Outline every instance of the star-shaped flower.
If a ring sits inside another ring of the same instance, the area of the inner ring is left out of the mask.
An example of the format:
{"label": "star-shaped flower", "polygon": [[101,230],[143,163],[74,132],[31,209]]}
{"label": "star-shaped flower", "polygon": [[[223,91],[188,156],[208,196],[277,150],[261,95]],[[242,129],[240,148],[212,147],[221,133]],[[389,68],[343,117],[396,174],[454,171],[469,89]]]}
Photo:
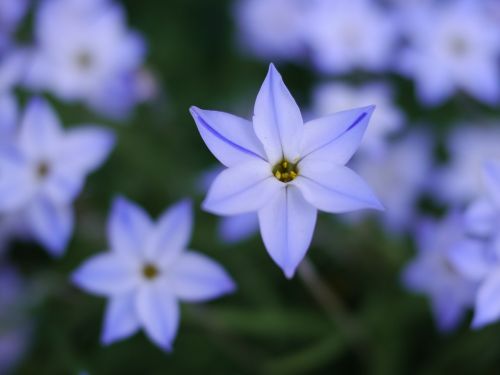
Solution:
{"label": "star-shaped flower", "polygon": [[[85,101],[91,108],[107,115],[117,116],[115,108],[118,102],[133,104],[137,101],[129,100],[136,85],[135,72],[141,67],[146,49],[145,43],[141,36],[127,28],[123,8],[113,1],[65,0],[43,1],[35,19],[35,30],[37,42],[26,83],[32,88],[47,90],[68,101]],[[126,104],[121,110],[128,110]]]}
{"label": "star-shaped flower", "polygon": [[108,236],[110,251],[95,256],[83,264],[73,275],[73,281],[80,287],[91,293],[111,298],[106,313],[102,335],[102,344],[109,344],[133,335],[141,326],[152,341],[165,350],[170,350],[179,325],[179,301],[196,302],[209,300],[234,291],[235,285],[224,269],[217,263],[202,254],[186,249],[191,235],[192,227],[192,212],[190,202],[184,201],[175,205],[165,212],[155,225],[141,208],[123,198],[117,198],[113,205],[108,226]]}
{"label": "star-shaped flower", "polygon": [[468,241],[464,233],[460,214],[453,212],[440,222],[430,219],[422,219],[417,228],[417,235],[418,255],[408,264],[403,273],[403,282],[408,289],[428,295],[431,300],[432,308],[438,328],[443,331],[449,331],[455,328],[460,322],[468,308],[472,306],[477,288],[477,283],[466,274],[461,272],[461,268],[456,265],[453,253],[456,249],[462,248],[473,249],[475,245]]}
{"label": "star-shaped flower", "polygon": [[268,74],[257,97],[254,112],[253,123],[227,113],[202,110],[192,106],[191,111],[201,135],[211,152],[227,167],[214,181],[203,205],[206,210],[221,215],[235,215],[250,212],[258,212],[260,229],[265,246],[273,259],[283,270],[288,278],[292,277],[298,265],[305,255],[312,239],[318,209],[333,213],[341,213],[366,208],[382,209],[381,205],[365,182],[345,165],[359,146],[374,107],[368,107],[336,113],[304,124],[300,110],[285,85],[275,67],[271,64]]}
{"label": "star-shaped flower", "polygon": [[64,131],[56,115],[48,103],[38,97],[30,101],[11,142],[0,149],[0,169],[2,173],[0,177],[0,213],[4,215],[16,215],[22,212],[28,226],[36,239],[40,242],[54,255],[62,255],[73,230],[73,214],[71,204],[82,189],[86,175],[96,169],[105,161],[114,145],[114,136],[112,132],[95,126],[84,126]]}
{"label": "star-shaped flower", "polygon": [[500,99],[500,74],[498,68],[498,59],[500,55],[500,33],[498,24],[485,10],[483,2],[479,1],[460,0],[448,2],[420,2],[412,11],[405,24],[408,29],[409,48],[401,54],[400,68],[404,74],[415,79],[418,97],[424,104],[432,106],[440,105],[458,90],[463,90],[480,101],[490,104],[497,104]]}

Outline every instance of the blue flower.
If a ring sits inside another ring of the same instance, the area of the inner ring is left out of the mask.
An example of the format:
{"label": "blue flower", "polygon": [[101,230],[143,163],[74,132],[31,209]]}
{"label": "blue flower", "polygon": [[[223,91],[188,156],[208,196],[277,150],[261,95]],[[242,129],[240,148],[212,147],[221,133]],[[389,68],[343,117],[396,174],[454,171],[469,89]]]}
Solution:
{"label": "blue flower", "polygon": [[480,283],[475,303],[475,313],[472,325],[475,329],[500,320],[500,234],[498,230],[500,222],[500,162],[496,160],[491,160],[484,163],[483,168],[483,179],[487,194],[473,202],[465,212],[465,221],[468,231],[476,240],[476,248],[467,247],[459,250],[454,254],[455,259],[461,270]]}
{"label": "blue flower", "polygon": [[424,2],[412,9],[411,17],[406,20],[410,45],[402,55],[400,67],[402,72],[416,81],[418,98],[425,104],[433,106],[441,104],[458,90],[463,90],[480,101],[491,104],[499,103],[500,97],[500,74],[497,62],[500,55],[500,29],[497,22],[486,11],[482,1],[459,0],[450,2]]}
{"label": "blue flower", "polygon": [[[68,101],[82,101],[94,109],[107,115],[117,116],[116,111],[117,101],[116,86],[121,90],[119,97],[123,97],[120,110],[127,112],[136,102],[131,92],[139,88],[134,74],[139,70],[143,62],[146,49],[145,43],[141,36],[127,29],[124,12],[121,6],[110,1],[47,0],[42,2],[37,14],[35,28],[37,43],[27,81],[30,88],[47,90]],[[123,83],[123,79],[130,79],[130,84]]]}
{"label": "blue flower", "polygon": [[108,236],[110,251],[93,257],[82,265],[73,275],[73,281],[80,287],[91,293],[105,296],[110,298],[106,313],[102,335],[102,344],[109,344],[132,335],[141,327],[154,343],[165,350],[170,350],[179,325],[179,301],[196,302],[209,300],[234,291],[235,286],[232,280],[220,265],[202,254],[186,249],[191,235],[192,227],[192,211],[190,202],[183,201],[175,205],[165,212],[155,225],[141,208],[123,198],[117,198],[113,205],[108,227]]}
{"label": "blue flower", "polygon": [[298,265],[304,257],[312,239],[318,209],[333,213],[341,213],[365,208],[382,209],[381,205],[365,182],[345,165],[358,148],[374,107],[367,107],[341,112],[304,124],[300,110],[285,85],[279,73],[272,64],[256,100],[253,123],[223,112],[207,111],[192,106],[191,111],[201,135],[209,149],[227,168],[215,179],[203,204],[205,210],[222,215],[235,215],[257,211],[263,241],[271,257],[283,270],[287,277],[292,277]]}
{"label": "blue flower", "polygon": [[440,222],[429,219],[422,220],[417,229],[418,255],[408,264],[403,273],[403,281],[406,287],[410,290],[428,295],[431,300],[432,308],[438,328],[443,331],[449,331],[453,329],[459,324],[468,308],[472,307],[477,287],[477,282],[461,272],[461,268],[456,265],[453,253],[458,247],[473,249],[475,245],[468,242],[463,229],[461,218],[456,212],[453,212]]}
{"label": "blue flower", "polygon": [[354,70],[359,69],[378,72],[388,68],[392,64],[391,60],[398,37],[397,23],[392,14],[378,6],[376,2],[368,0],[319,0],[310,3],[315,3],[307,17],[306,28],[306,38],[311,50],[314,63],[321,71],[338,74],[348,73]]}
{"label": "blue flower", "polygon": [[73,230],[73,219],[72,203],[82,189],[86,175],[96,169],[105,161],[114,145],[114,135],[110,131],[94,126],[84,126],[64,131],[56,115],[48,103],[39,98],[34,98],[29,103],[11,143],[0,150],[0,166],[2,173],[0,180],[0,213],[4,215],[16,215],[21,211],[27,224],[36,240],[42,243],[52,255],[62,255]]}

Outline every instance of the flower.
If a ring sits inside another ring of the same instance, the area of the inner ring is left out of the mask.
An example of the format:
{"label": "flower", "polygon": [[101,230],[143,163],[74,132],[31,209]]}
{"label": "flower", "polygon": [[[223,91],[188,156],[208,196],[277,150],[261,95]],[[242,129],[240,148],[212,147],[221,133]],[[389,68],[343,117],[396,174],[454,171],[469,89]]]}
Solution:
{"label": "flower", "polygon": [[240,37],[242,46],[259,56],[264,58],[281,59],[295,59],[301,57],[305,52],[305,48],[303,34],[303,17],[307,2],[300,0],[241,0],[236,3],[234,11],[234,17],[240,30]]}
{"label": "flower", "polygon": [[449,162],[437,170],[432,189],[433,194],[442,201],[453,204],[465,204],[481,196],[484,192],[481,174],[482,163],[486,160],[500,158],[500,149],[498,146],[500,142],[500,129],[493,124],[491,126],[478,124],[464,126],[457,126],[447,138],[446,141],[447,150],[449,154]]}
{"label": "flower", "polygon": [[[115,88],[120,87],[123,106],[120,110],[125,111],[135,103],[131,90],[135,89],[135,72],[139,70],[143,61],[146,47],[144,41],[138,34],[127,30],[123,9],[113,2],[97,0],[92,1],[74,0],[44,0],[37,14],[35,28],[37,43],[27,81],[29,88],[47,90],[68,101],[82,101],[88,104],[91,108],[107,115],[108,101],[110,114],[116,116],[117,97]],[[124,84],[123,80],[130,79],[133,84]]]}
{"label": "flower", "polygon": [[473,328],[479,328],[496,321],[500,319],[500,305],[499,301],[500,279],[500,233],[498,229],[500,222],[500,160],[487,160],[483,165],[482,172],[483,182],[487,193],[473,202],[465,212],[465,220],[467,231],[472,237],[471,241],[475,246],[464,247],[456,250],[454,254],[455,263],[460,267],[461,271],[480,283],[475,303],[475,312],[472,324]]}
{"label": "flower", "polygon": [[373,114],[370,125],[367,129],[360,147],[359,151],[375,155],[383,153],[388,148],[388,138],[401,130],[404,124],[404,115],[395,105],[393,101],[393,94],[391,89],[387,84],[380,82],[368,84],[360,87],[356,87],[345,84],[331,82],[317,86],[314,91],[313,98],[315,113],[327,114],[338,111],[374,104],[376,105],[377,111]]}
{"label": "flower", "polygon": [[10,41],[11,35],[15,30],[22,19],[26,13],[28,6],[28,0],[0,0],[0,55],[2,51],[10,45]]}
{"label": "flower", "polygon": [[[381,219],[388,230],[394,233],[400,233],[412,229],[418,214],[418,201],[428,187],[432,169],[432,141],[428,133],[414,131],[395,141],[387,144],[385,152],[376,156],[364,153],[358,153],[350,165],[365,179],[384,203],[386,209]],[[364,216],[365,212],[349,214]]]}
{"label": "flower", "polygon": [[52,255],[59,256],[63,254],[73,229],[73,212],[71,204],[83,188],[86,175],[96,169],[105,161],[114,145],[114,135],[110,131],[94,126],[82,126],[64,132],[56,115],[48,103],[38,97],[30,101],[21,120],[12,143],[0,150],[0,168],[3,172],[0,178],[0,215],[16,215],[22,212],[26,222],[36,240],[43,244]]}
{"label": "flower", "polygon": [[485,10],[483,2],[477,1],[462,0],[462,1],[423,4],[418,8],[413,8],[412,17],[407,20],[408,34],[410,45],[402,55],[400,66],[402,73],[414,79],[416,83],[418,96],[424,104],[433,106],[441,104],[458,90],[463,90],[480,101],[491,104],[497,103],[500,98],[500,74],[497,62],[500,55],[500,30],[498,26]]}
{"label": "flower", "polygon": [[95,256],[86,262],[74,273],[72,278],[74,283],[88,292],[110,298],[107,309],[102,336],[102,344],[109,344],[132,335],[142,326],[153,343],[166,350],[170,350],[179,325],[179,301],[196,302],[209,300],[234,291],[235,286],[232,280],[219,264],[197,252],[186,250],[192,229],[192,217],[191,202],[183,201],[175,205],[165,212],[155,225],[141,208],[123,198],[117,198],[114,202],[108,224],[108,238],[110,251]]}
{"label": "flower", "polygon": [[407,266],[403,272],[403,282],[407,288],[418,293],[427,294],[431,300],[432,308],[438,328],[443,331],[453,330],[460,322],[466,310],[473,305],[477,284],[474,280],[470,279],[457,268],[451,255],[455,248],[462,246],[466,240],[460,215],[455,210],[440,222],[428,218],[421,221],[417,229],[418,255]]}
{"label": "flower", "polygon": [[396,27],[396,21],[390,13],[379,8],[373,1],[365,0],[318,0],[309,13],[306,26],[306,40],[312,51],[313,61],[320,70],[327,73],[344,74],[356,69],[360,69],[368,71],[382,71],[390,66],[393,50],[399,36]]}
{"label": "flower", "polygon": [[312,239],[318,209],[333,213],[346,212],[366,208],[382,209],[381,205],[370,189],[360,177],[345,166],[358,147],[374,107],[366,107],[327,116],[304,124],[300,110],[285,85],[276,68],[272,65],[257,97],[254,109],[253,123],[227,113],[203,110],[193,106],[190,111],[207,146],[217,159],[227,167],[214,181],[203,204],[204,210],[221,215],[234,215],[252,212],[258,212],[260,230],[265,245],[271,257],[283,270],[286,276],[291,278],[307,250]]}

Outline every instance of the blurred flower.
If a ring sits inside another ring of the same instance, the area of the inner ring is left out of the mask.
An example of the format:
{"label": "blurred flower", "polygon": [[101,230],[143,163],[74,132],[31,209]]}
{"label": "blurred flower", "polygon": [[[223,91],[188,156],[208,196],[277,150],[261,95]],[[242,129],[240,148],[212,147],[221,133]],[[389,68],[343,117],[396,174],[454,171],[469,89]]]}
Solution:
{"label": "blurred flower", "polygon": [[93,257],[81,266],[73,275],[73,281],[88,292],[111,298],[107,308],[102,338],[103,344],[108,344],[132,335],[142,326],[151,340],[165,350],[170,350],[179,325],[179,301],[196,302],[210,300],[231,292],[236,288],[233,281],[219,264],[199,253],[186,250],[192,231],[192,210],[190,202],[184,201],[177,204],[165,212],[156,225],[141,208],[122,198],[117,198],[114,203],[109,221],[108,236],[110,251]]}
{"label": "blurred flower", "polygon": [[294,59],[299,58],[305,53],[305,49],[303,37],[303,28],[304,12],[310,4],[307,0],[239,0],[236,4],[234,12],[237,25],[240,30],[240,41],[243,50],[249,49],[258,56],[267,59]]}
{"label": "blurred flower", "polygon": [[29,344],[31,333],[31,326],[25,310],[26,288],[22,280],[18,274],[13,268],[4,265],[0,267],[0,374],[6,374],[13,370],[24,354]]}
{"label": "blurred flower", "polygon": [[28,6],[28,0],[0,0],[0,54],[10,43],[10,38],[12,33],[14,32],[22,18],[23,18],[27,10]]}
{"label": "blurred flower", "polygon": [[114,135],[109,131],[93,126],[81,127],[64,132],[53,109],[42,99],[37,98],[30,101],[25,112],[14,140],[11,145],[2,149],[0,155],[0,167],[3,173],[0,179],[0,212],[4,215],[16,215],[21,211],[25,217],[26,223],[36,240],[42,243],[52,255],[62,255],[73,230],[73,213],[71,204],[82,189],[86,175],[100,166],[108,156],[114,144]]}
{"label": "blurred flower", "polygon": [[136,91],[136,73],[140,70],[146,49],[144,41],[137,33],[127,30],[125,18],[122,7],[110,1],[102,0],[85,1],[81,0],[44,0],[39,8],[36,19],[36,32],[37,44],[27,84],[32,88],[49,90],[64,100],[85,102],[92,108],[104,114],[114,116],[125,116],[137,102]]}
{"label": "blurred flower", "polygon": [[359,152],[366,152],[370,154],[379,154],[385,151],[389,137],[399,131],[404,126],[404,114],[393,104],[393,94],[391,89],[386,83],[378,82],[359,87],[355,87],[340,83],[330,83],[322,84],[316,87],[313,98],[314,104],[314,111],[319,114],[325,115],[343,110],[370,105],[376,105],[376,111],[373,113],[370,125],[367,129],[360,147]]}
{"label": "blurred flower", "polygon": [[368,0],[318,0],[308,16],[307,25],[307,40],[312,52],[314,61],[320,70],[329,73],[342,74],[357,69],[369,71],[380,71],[386,69],[392,64],[393,50],[399,36],[395,20],[391,14],[379,7],[375,2]]}
{"label": "blurred flower", "polygon": [[464,204],[480,196],[484,191],[481,179],[481,169],[482,163],[486,160],[500,158],[500,128],[493,126],[487,126],[475,125],[473,126],[459,126],[446,138],[446,144],[449,155],[449,162],[438,170],[434,179],[433,187],[433,191],[440,200],[449,203]]}
{"label": "blurred flower", "polygon": [[12,90],[17,85],[22,83],[28,66],[30,57],[28,51],[21,49],[12,49],[7,53],[0,57],[0,94]]}
{"label": "blurred flower", "polygon": [[367,107],[341,112],[304,124],[300,110],[272,63],[256,100],[253,123],[224,112],[206,111],[192,106],[191,112],[201,135],[211,152],[228,168],[218,175],[211,187],[203,205],[207,211],[225,216],[258,212],[261,234],[269,254],[282,269],[287,277],[291,278],[306,252],[312,239],[318,209],[333,213],[347,212],[366,208],[383,209],[367,184],[352,171],[344,166],[358,148],[374,107]]}
{"label": "blurred flower", "polygon": [[417,93],[421,101],[428,105],[439,105],[460,89],[465,91],[477,99],[490,104],[497,103],[500,98],[500,74],[498,64],[498,59],[500,55],[500,28],[485,11],[481,1],[460,0],[446,2],[424,3],[419,7],[412,7],[411,17],[407,17],[408,34],[410,45],[402,55],[401,68],[402,72],[415,80],[417,87]]}
{"label": "blurred flower", "polygon": [[472,279],[481,282],[475,302],[475,313],[472,326],[478,328],[496,321],[500,319],[500,225],[500,160],[491,160],[484,163],[482,170],[483,180],[487,194],[473,202],[466,211],[465,220],[467,231],[472,236],[469,246],[463,246],[455,250],[453,255],[455,263],[463,273],[468,275]]}
{"label": "blurred flower", "polygon": [[[412,228],[418,213],[417,203],[424,190],[428,187],[432,164],[432,142],[428,134],[413,132],[403,138],[388,145],[384,153],[376,157],[358,153],[351,164],[374,190],[386,209],[381,219],[386,225],[387,229],[393,232],[401,232]],[[364,212],[353,214],[366,216]]]}
{"label": "blurred flower", "polygon": [[477,287],[477,283],[461,274],[454,264],[450,257],[450,252],[464,241],[464,233],[461,218],[457,213],[453,212],[440,222],[430,219],[422,220],[417,230],[417,235],[418,254],[415,259],[411,261],[404,271],[403,276],[403,281],[406,287],[415,292],[428,295],[431,300],[432,308],[438,328],[443,331],[449,331],[455,328],[460,322],[468,308],[472,307]]}

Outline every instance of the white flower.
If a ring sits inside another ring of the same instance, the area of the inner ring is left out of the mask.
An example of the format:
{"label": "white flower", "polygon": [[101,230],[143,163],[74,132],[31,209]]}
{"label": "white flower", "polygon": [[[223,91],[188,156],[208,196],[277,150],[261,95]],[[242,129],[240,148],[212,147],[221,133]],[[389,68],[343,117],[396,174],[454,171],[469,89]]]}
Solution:
{"label": "white flower", "polygon": [[203,204],[205,210],[222,215],[234,215],[253,212],[258,213],[261,234],[269,254],[289,278],[293,276],[298,265],[304,257],[312,239],[318,209],[333,213],[347,212],[365,208],[382,209],[381,205],[365,182],[345,165],[358,148],[374,107],[367,107],[341,112],[319,119],[304,123],[299,109],[277,70],[271,65],[267,76],[256,99],[253,122],[222,112],[208,111],[193,107],[191,111],[200,133],[209,149],[227,168],[215,179]]}
{"label": "white flower", "polygon": [[82,265],[73,275],[73,282],[90,293],[109,297],[102,335],[102,343],[106,345],[134,334],[141,326],[153,342],[164,350],[170,350],[178,329],[180,314],[178,301],[195,302],[210,300],[234,291],[235,286],[232,280],[218,263],[197,252],[186,250],[192,232],[192,217],[191,204],[186,201],[178,203],[164,213],[155,224],[140,207],[122,198],[117,198],[114,203],[108,224],[108,238],[110,251],[93,257]]}

